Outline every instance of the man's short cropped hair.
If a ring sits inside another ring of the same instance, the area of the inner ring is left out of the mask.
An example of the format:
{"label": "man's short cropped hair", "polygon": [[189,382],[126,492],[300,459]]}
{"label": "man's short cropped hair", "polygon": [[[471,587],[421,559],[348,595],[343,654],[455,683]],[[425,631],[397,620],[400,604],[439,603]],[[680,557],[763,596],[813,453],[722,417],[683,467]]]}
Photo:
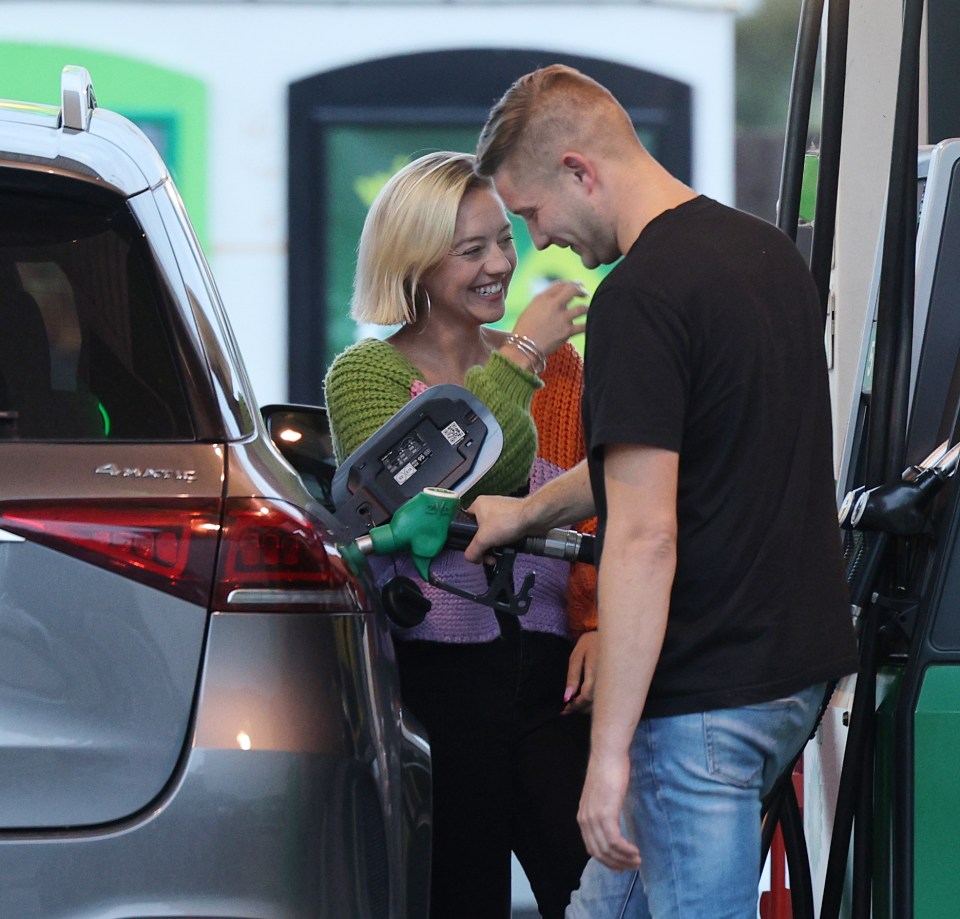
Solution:
{"label": "man's short cropped hair", "polygon": [[379,192],[368,211],[360,238],[350,314],[355,321],[386,325],[415,322],[419,308],[427,308],[428,300],[420,285],[424,274],[441,262],[453,244],[459,206],[465,194],[474,188],[492,188],[492,183],[475,172],[475,158],[472,154],[442,151],[425,155],[408,164],[391,177]]}
{"label": "man's short cropped hair", "polygon": [[582,147],[588,144],[595,150],[615,155],[618,145],[627,137],[636,144],[637,138],[628,115],[609,90],[593,79],[572,67],[556,64],[525,74],[514,83],[492,109],[478,141],[476,170],[480,175],[493,177],[512,159],[528,171],[536,171],[541,160],[555,152],[558,145],[575,144]]}

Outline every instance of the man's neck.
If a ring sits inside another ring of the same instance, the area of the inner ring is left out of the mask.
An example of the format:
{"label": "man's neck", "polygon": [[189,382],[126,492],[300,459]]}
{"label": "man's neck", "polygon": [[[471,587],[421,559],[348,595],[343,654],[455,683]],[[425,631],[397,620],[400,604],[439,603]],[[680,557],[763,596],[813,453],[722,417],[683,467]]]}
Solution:
{"label": "man's neck", "polygon": [[619,216],[617,239],[621,254],[626,254],[650,222],[665,212],[697,197],[698,193],[675,177],[653,160],[648,160],[625,176],[622,185],[624,194],[618,195],[617,206]]}

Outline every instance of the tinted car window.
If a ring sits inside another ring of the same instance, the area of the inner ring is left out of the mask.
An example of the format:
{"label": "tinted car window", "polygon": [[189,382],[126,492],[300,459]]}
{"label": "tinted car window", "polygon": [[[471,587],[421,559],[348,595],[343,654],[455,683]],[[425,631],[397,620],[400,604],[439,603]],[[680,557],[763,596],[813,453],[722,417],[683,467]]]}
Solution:
{"label": "tinted car window", "polygon": [[165,289],[156,283],[142,233],[121,198],[101,193],[74,197],[0,190],[0,388],[0,438],[28,440],[191,440],[194,432],[163,317],[169,309]]}

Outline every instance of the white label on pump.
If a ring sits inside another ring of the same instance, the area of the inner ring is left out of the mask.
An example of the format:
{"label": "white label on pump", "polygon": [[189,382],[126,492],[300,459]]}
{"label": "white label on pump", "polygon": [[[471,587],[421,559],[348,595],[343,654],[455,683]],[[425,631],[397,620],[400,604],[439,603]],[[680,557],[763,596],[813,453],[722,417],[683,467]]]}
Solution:
{"label": "white label on pump", "polygon": [[417,472],[417,468],[412,463],[408,463],[393,476],[398,485],[402,485]]}
{"label": "white label on pump", "polygon": [[443,435],[450,445],[456,445],[466,437],[465,433],[459,425],[455,422],[451,422],[447,427],[442,430]]}

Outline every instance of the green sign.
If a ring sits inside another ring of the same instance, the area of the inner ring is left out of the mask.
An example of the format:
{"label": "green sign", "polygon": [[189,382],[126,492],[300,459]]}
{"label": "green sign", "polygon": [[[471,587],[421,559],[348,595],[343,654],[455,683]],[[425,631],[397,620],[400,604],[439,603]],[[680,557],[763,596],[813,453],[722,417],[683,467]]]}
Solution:
{"label": "green sign", "polygon": [[67,64],[84,66],[90,74],[99,105],[122,114],[138,125],[156,146],[176,183],[201,243],[207,244],[207,179],[206,144],[208,127],[207,90],[203,82],[186,74],[127,57],[84,47],[6,42],[0,41],[0,98],[48,104],[59,107],[61,70]]}

